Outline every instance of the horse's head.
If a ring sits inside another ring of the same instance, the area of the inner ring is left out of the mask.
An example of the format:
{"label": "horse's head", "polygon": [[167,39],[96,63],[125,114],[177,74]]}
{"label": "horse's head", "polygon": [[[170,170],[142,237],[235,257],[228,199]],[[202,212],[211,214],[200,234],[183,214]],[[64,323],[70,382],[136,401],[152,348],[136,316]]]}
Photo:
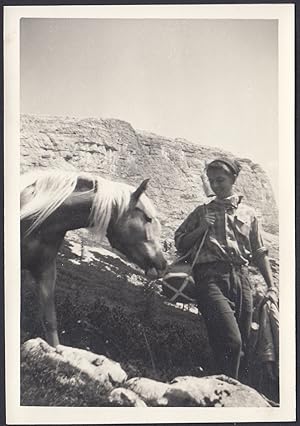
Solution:
{"label": "horse's head", "polygon": [[115,248],[125,255],[129,260],[141,267],[150,278],[156,278],[162,275],[166,268],[167,264],[162,252],[159,240],[160,236],[161,228],[160,224],[154,213],[154,209],[149,199],[145,196],[144,192],[147,186],[149,179],[147,179],[131,194],[130,201],[128,208],[118,219],[111,221],[107,231],[107,236],[111,246]]}

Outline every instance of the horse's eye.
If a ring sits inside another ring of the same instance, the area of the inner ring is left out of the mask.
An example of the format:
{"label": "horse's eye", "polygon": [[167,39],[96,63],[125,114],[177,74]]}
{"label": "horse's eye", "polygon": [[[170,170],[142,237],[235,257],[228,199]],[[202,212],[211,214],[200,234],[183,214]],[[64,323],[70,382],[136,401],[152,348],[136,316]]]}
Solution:
{"label": "horse's eye", "polygon": [[152,222],[152,218],[148,216],[147,215],[143,210],[138,207],[136,207],[136,210],[142,213],[146,221],[146,222],[150,223]]}
{"label": "horse's eye", "polygon": [[146,214],[145,216],[146,222],[151,223],[152,222],[152,218],[147,216]]}

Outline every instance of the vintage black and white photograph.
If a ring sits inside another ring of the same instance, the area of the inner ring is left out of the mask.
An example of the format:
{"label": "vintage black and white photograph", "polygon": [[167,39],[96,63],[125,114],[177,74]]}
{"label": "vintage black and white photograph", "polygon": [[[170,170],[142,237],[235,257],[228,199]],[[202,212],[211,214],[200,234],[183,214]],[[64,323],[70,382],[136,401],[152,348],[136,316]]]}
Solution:
{"label": "vintage black and white photograph", "polygon": [[[75,407],[86,407],[83,417],[73,414],[72,424],[89,418],[91,406],[122,417],[125,407],[133,407],[127,420],[146,407],[159,409],[143,412],[148,420],[154,411],[153,422],[164,421],[164,407],[174,407],[174,422],[239,419],[272,420],[293,420],[295,400],[293,236],[293,174],[288,165],[293,165],[293,47],[293,5],[277,6],[228,7],[170,6],[26,7],[6,8],[6,70],[12,77],[6,92],[7,119],[11,119],[13,130],[6,133],[6,217],[15,238],[10,238],[6,263],[7,307],[6,328],[16,329],[7,344],[7,351],[15,345],[15,354],[7,362],[7,379],[13,362],[20,361],[8,386],[18,400],[17,407],[30,421],[43,423],[42,409],[51,407],[46,421],[60,419],[54,407],[67,408],[65,420]],[[13,408],[13,395],[6,405],[13,422],[21,418]],[[283,207],[286,215],[282,224]]]}

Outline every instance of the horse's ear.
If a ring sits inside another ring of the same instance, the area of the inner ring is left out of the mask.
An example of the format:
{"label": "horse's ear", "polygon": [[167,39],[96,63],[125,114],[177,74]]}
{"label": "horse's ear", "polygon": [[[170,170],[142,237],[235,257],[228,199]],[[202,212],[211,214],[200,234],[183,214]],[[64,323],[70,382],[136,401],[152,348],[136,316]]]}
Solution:
{"label": "horse's ear", "polygon": [[137,189],[133,192],[132,197],[132,199],[137,202],[143,192],[145,192],[146,189],[150,178],[148,178],[144,180]]}

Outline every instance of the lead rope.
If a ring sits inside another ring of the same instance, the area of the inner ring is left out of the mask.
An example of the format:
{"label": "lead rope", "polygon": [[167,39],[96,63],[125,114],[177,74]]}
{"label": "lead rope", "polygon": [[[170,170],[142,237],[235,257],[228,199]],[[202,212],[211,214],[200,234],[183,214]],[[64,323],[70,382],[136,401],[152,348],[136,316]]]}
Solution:
{"label": "lead rope", "polygon": [[199,255],[201,250],[203,246],[207,235],[209,230],[209,228],[207,228],[206,231],[205,231],[200,244],[197,251],[192,264],[191,269],[193,269],[193,267],[194,267]]}

